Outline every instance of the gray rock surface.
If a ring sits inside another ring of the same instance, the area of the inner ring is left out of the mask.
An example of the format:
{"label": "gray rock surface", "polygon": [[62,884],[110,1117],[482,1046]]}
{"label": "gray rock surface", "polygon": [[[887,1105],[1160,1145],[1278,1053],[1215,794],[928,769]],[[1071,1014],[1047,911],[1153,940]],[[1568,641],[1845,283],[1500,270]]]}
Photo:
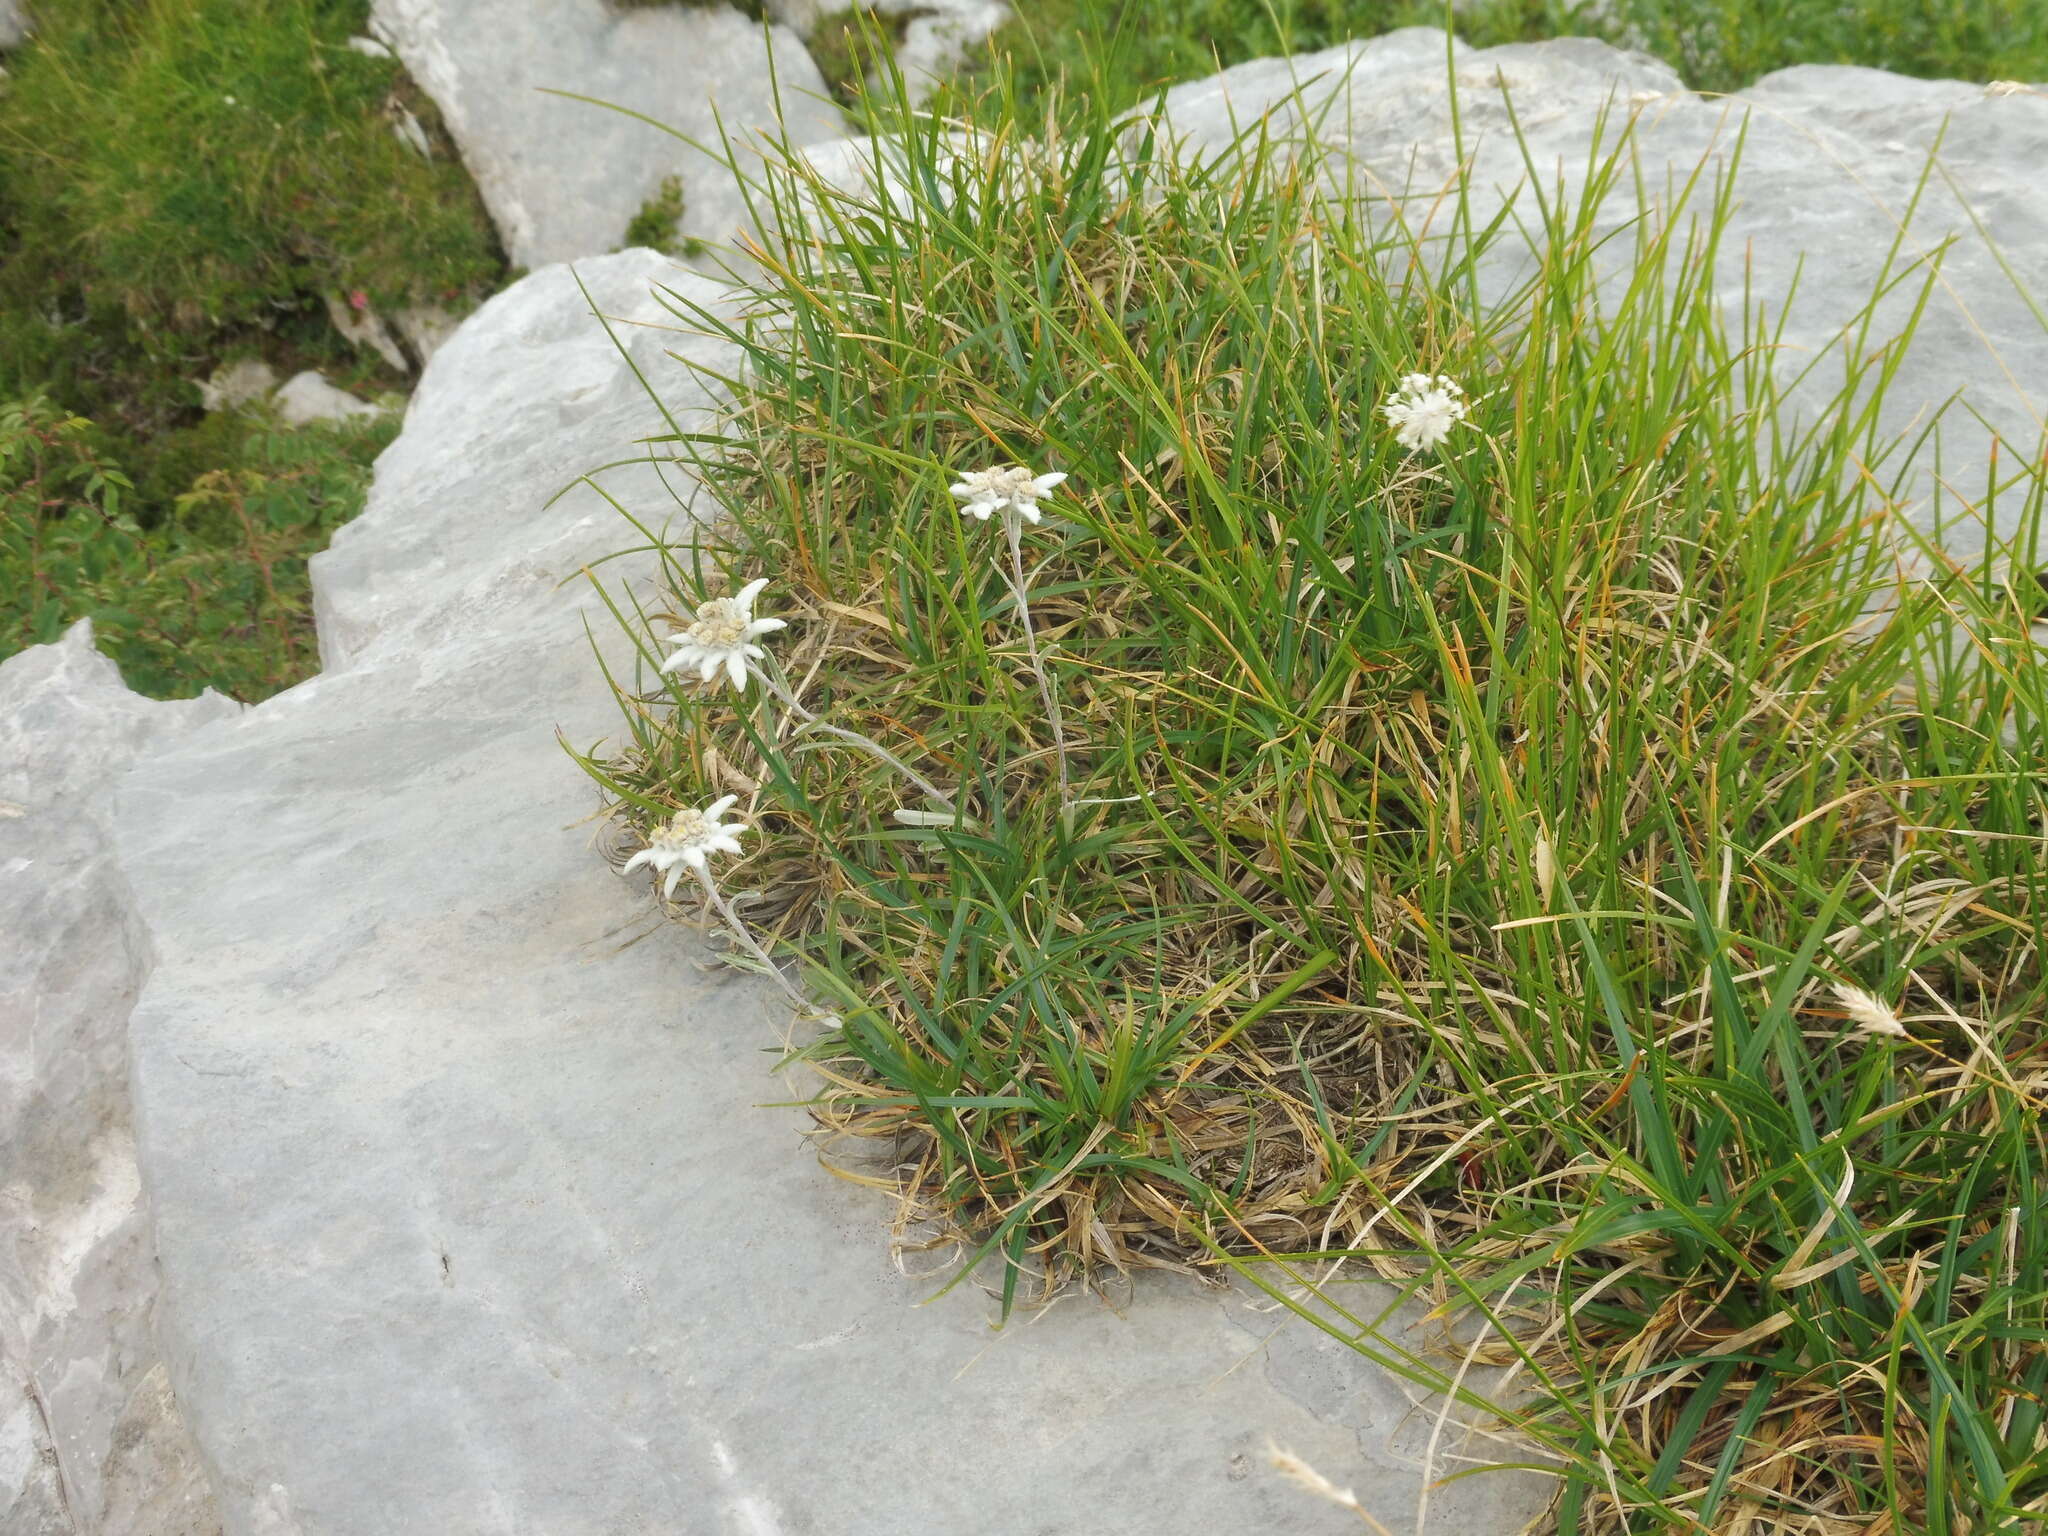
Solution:
{"label": "gray rock surface", "polygon": [[445,307],[433,304],[420,304],[399,309],[392,315],[392,321],[412,355],[423,366],[460,325],[460,318]]}
{"label": "gray rock surface", "polygon": [[127,1018],[150,961],[149,941],[117,863],[109,825],[114,781],[130,764],[237,710],[217,694],[175,704],[129,693],[113,662],[95,650],[90,622],[80,621],[57,643],[31,648],[0,664],[0,1531],[22,1536],[90,1531],[105,1536],[204,1536],[218,1529],[203,1466],[177,1413],[152,1327],[158,1285],[130,1115],[127,1075]]}
{"label": "gray rock surface", "polygon": [[348,296],[331,293],[325,296],[325,305],[331,322],[339,334],[357,351],[376,356],[399,374],[409,374],[415,371],[398,334],[379,312],[365,301],[360,303],[361,295]]}
{"label": "gray rock surface", "polygon": [[240,408],[264,400],[277,387],[278,377],[274,369],[261,359],[245,358],[219,367],[206,379],[197,383],[203,408],[210,412]]}
{"label": "gray rock surface", "polygon": [[[124,853],[162,953],[133,1023],[141,1148],[157,1210],[177,1390],[217,1476],[228,1532],[339,1535],[401,1531],[877,1536],[938,1530],[1005,1536],[1356,1529],[1265,1473],[1269,1434],[1343,1478],[1398,1528],[1414,1500],[1428,1423],[1397,1386],[1331,1345],[1292,1335],[1241,1296],[1151,1279],[1126,1313],[1078,1299],[998,1334],[971,1287],[920,1310],[936,1283],[892,1266],[882,1197],[828,1176],[805,1151],[800,1111],[761,1107],[793,1091],[770,1072],[785,1010],[757,980],[699,969],[697,941],[656,919],[642,883],[619,881],[589,847],[594,796],[553,736],[590,743],[618,725],[583,640],[594,602],[570,577],[626,531],[588,485],[548,502],[584,469],[623,457],[658,421],[563,268],[544,269],[490,301],[433,359],[360,517],[315,564],[325,673],[152,759],[126,781]],[[688,430],[710,402],[665,349],[723,369],[732,358],[668,329],[646,289],[660,279],[713,306],[721,291],[643,250],[583,263],[580,274]],[[1436,1493],[1439,1528],[1512,1530],[1548,1493],[1523,1481],[1469,1479]],[[603,476],[606,489],[643,517],[689,517],[688,480],[643,462]]]}
{"label": "gray rock surface", "polygon": [[316,370],[305,370],[295,375],[276,392],[271,402],[286,425],[301,426],[319,422],[333,422],[375,417],[386,414],[386,408],[335,386]]}
{"label": "gray rock surface", "polygon": [[[1731,100],[1698,98],[1660,61],[1580,39],[1456,52],[1455,81],[1477,223],[1514,198],[1531,217],[1530,170],[1577,195],[1603,115],[1610,146],[1633,116],[1630,150],[1655,210],[1704,161],[1710,174],[1731,164],[1746,122],[1733,215],[1721,247],[1719,273],[1731,323],[1739,329],[1745,265],[1754,299],[1788,314],[1786,356],[1820,358],[1877,287],[1895,241],[1903,247],[1893,275],[1944,247],[1937,284],[1883,426],[1901,434],[1960,392],[1940,431],[1945,464],[1971,466],[1960,492],[1979,493],[1989,437],[1976,412],[2023,456],[2039,450],[2048,388],[2048,274],[2048,89],[1913,80],[1863,68],[1803,66],[1774,73]],[[1419,27],[1290,59],[1255,61],[1169,92],[1168,114],[1192,153],[1217,154],[1270,111],[1277,132],[1315,136],[1347,153],[1361,195],[1402,203],[1418,224],[1458,171],[1444,33]],[[1981,556],[1985,541],[1953,496],[1936,492],[1929,452],[1907,486],[1908,515],[1966,563]],[[1910,278],[1880,305],[1871,347],[1898,336],[1921,287]],[[1625,174],[1594,225],[1611,235],[1637,217],[1633,176]],[[1840,362],[1823,362],[1795,402],[1824,399],[1840,386]],[[1521,269],[1503,261],[1496,279]]]}
{"label": "gray rock surface", "polygon": [[[839,135],[844,125],[802,43],[784,27],[764,28],[723,4],[614,7],[600,0],[374,0],[371,26],[436,103],[516,266],[533,267],[610,250],[622,244],[628,223],[671,173],[681,178],[686,203],[681,232],[720,245],[745,223],[745,208],[732,173],[718,162],[722,131],[742,146],[750,134],[773,129],[799,145]],[[548,89],[570,92],[637,112],[682,136],[589,103],[542,94]]]}
{"label": "gray rock surface", "polygon": [[21,0],[0,0],[0,51],[18,47],[27,37],[31,29],[28,14]]}

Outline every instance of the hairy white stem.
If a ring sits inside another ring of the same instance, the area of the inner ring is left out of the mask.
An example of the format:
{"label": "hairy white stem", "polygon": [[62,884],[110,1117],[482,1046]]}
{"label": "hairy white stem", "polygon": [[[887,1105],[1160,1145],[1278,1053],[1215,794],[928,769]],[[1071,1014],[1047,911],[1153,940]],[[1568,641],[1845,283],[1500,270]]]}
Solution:
{"label": "hairy white stem", "polygon": [[718,887],[706,867],[698,866],[695,871],[704,892],[733,935],[766,970],[801,1009],[809,1009],[810,1001],[787,976],[755,938],[744,921]]}
{"label": "hairy white stem", "polygon": [[1055,745],[1060,786],[1060,797],[1063,817],[1071,807],[1071,790],[1068,751],[1061,710],[1036,639],[1021,545],[1021,520],[1013,513],[1003,518],[1011,560],[1009,578],[1027,648],[1028,661],[1037,683]]}
{"label": "hairy white stem", "polygon": [[803,706],[780,680],[764,670],[755,673],[779,702],[801,721],[801,731],[814,731],[845,741],[866,751],[901,774],[930,798],[951,813],[957,809],[952,798],[882,746],[863,734],[827,723]]}

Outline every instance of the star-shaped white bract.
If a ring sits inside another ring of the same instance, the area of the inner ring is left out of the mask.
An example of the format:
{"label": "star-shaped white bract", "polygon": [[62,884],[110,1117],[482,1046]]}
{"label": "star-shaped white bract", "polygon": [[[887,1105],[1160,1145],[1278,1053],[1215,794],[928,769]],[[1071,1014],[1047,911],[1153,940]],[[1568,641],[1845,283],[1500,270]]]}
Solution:
{"label": "star-shaped white bract", "polygon": [[1067,478],[1066,472],[1058,471],[1036,476],[1027,468],[1017,465],[963,473],[961,479],[950,487],[951,494],[962,502],[961,513],[985,522],[998,512],[1036,524],[1042,519],[1038,503]]}
{"label": "star-shaped white bract", "polygon": [[1448,376],[1413,373],[1403,376],[1397,388],[1380,408],[1383,416],[1395,429],[1396,440],[1410,451],[1425,451],[1436,448],[1448,437],[1452,428],[1466,418],[1467,408],[1462,388]]}
{"label": "star-shaped white bract", "polygon": [[768,583],[765,577],[746,584],[735,596],[712,599],[700,605],[690,626],[669,636],[669,642],[678,648],[659,668],[664,673],[686,668],[695,670],[701,682],[711,683],[722,669],[736,691],[746,692],[751,662],[765,658],[767,652],[753,641],[787,626],[780,618],[754,618],[753,604]]}
{"label": "star-shaped white bract", "polygon": [[664,876],[663,897],[671,897],[685,867],[708,877],[708,856],[715,852],[741,854],[739,834],[746,830],[744,823],[719,820],[737,801],[737,795],[726,795],[701,810],[687,807],[677,812],[668,825],[656,829],[649,835],[650,846],[631,856],[620,873],[625,874],[646,863]]}

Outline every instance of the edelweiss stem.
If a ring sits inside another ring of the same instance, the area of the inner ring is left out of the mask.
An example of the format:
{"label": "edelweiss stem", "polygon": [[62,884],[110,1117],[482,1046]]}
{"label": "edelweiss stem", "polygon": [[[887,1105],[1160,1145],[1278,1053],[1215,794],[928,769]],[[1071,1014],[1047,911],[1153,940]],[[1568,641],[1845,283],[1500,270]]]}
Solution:
{"label": "edelweiss stem", "polygon": [[1010,581],[1027,647],[1028,661],[1037,683],[1055,745],[1060,786],[1060,796],[1063,818],[1070,808],[1071,792],[1067,746],[1062,713],[1036,639],[1022,554],[1020,519],[1013,513],[1003,518],[1011,559]]}
{"label": "edelweiss stem", "polygon": [[743,920],[717,886],[707,868],[699,866],[696,870],[697,877],[706,894],[734,936],[766,969],[782,988],[802,1009],[810,1007],[810,1001],[788,978],[755,938]]}
{"label": "edelweiss stem", "polygon": [[756,673],[776,699],[801,720],[803,730],[818,731],[862,748],[902,774],[929,797],[950,812],[957,810],[953,799],[879,744],[862,734],[824,722],[800,703],[779,680],[764,669]]}

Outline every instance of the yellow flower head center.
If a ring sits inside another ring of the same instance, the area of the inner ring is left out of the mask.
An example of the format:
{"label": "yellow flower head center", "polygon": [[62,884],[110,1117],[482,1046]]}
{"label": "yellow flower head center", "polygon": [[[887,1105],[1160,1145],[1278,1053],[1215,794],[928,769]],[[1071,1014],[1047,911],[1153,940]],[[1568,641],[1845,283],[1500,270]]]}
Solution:
{"label": "yellow flower head center", "polygon": [[984,482],[988,491],[1009,501],[1031,503],[1038,499],[1039,493],[1033,474],[1028,467],[1014,466],[987,471]]}
{"label": "yellow flower head center", "polygon": [[655,829],[650,836],[650,842],[657,848],[669,851],[676,851],[702,842],[713,831],[712,824],[700,810],[687,808],[678,813],[667,826]]}
{"label": "yellow flower head center", "polygon": [[718,598],[704,603],[697,611],[697,616],[686,632],[687,638],[701,647],[716,649],[729,649],[742,643],[750,619],[736,602],[729,598]]}

